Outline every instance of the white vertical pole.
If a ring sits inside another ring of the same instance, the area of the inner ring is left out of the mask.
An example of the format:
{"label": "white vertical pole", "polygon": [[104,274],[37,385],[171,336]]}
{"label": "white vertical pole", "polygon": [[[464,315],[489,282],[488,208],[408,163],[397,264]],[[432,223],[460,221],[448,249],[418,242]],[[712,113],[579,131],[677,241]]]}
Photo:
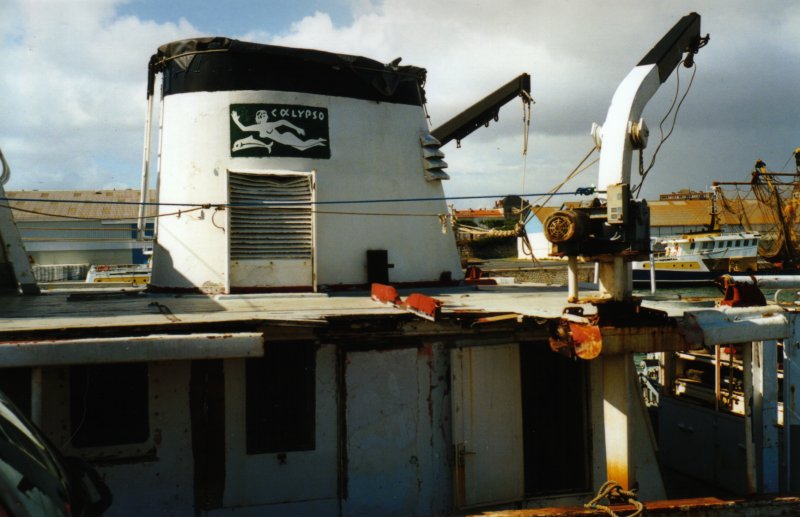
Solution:
{"label": "white vertical pole", "polygon": [[148,200],[150,161],[150,154],[152,134],[152,123],[153,95],[148,95],[147,102],[147,110],[145,124],[145,132],[143,150],[143,158],[139,209],[138,213],[137,234],[137,241],[144,241],[146,226],[146,204]]}
{"label": "white vertical pole", "polygon": [[777,344],[775,340],[761,342],[761,363],[762,367],[761,390],[762,394],[761,401],[761,455],[760,468],[762,481],[761,486],[761,493],[779,493],[779,475],[780,471],[778,415],[778,381],[777,358]]}
{"label": "white vertical pole", "polygon": [[777,392],[778,388],[777,377],[777,349],[775,340],[763,342],[753,342],[750,347],[745,346],[745,362],[744,366],[745,380],[746,426],[748,491],[752,493],[775,493],[779,491],[779,469]]}
{"label": "white vertical pole", "polygon": [[655,268],[654,257],[653,253],[650,253],[649,258],[650,282],[651,290],[651,294],[655,294],[656,290],[656,275]]}
{"label": "white vertical pole", "polygon": [[783,405],[784,459],[786,485],[784,491],[790,493],[800,492],[800,396],[797,391],[800,386],[800,319],[795,317],[793,321],[793,333],[784,342],[783,351],[784,355],[783,368]]}
{"label": "white vertical pole", "polygon": [[578,260],[577,256],[569,256],[568,259],[568,301],[573,303],[578,301],[579,296],[578,279]]}
{"label": "white vertical pole", "polygon": [[631,489],[636,481],[636,466],[634,457],[632,434],[632,426],[634,395],[630,390],[635,374],[631,353],[603,357],[603,367],[604,427],[607,480],[615,480],[625,489]]}

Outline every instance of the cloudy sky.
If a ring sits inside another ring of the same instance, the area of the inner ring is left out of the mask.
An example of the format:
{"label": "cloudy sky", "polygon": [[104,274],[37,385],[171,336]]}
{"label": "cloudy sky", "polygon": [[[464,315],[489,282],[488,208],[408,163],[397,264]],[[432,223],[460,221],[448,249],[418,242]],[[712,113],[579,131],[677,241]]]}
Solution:
{"label": "cloudy sky", "polygon": [[[694,10],[702,14],[702,32],[711,34],[711,43],[697,55],[697,73],[671,138],[664,145],[642,191],[647,198],[682,188],[704,189],[714,180],[746,180],[755,160],[764,159],[771,170],[795,169],[790,153],[800,145],[800,6],[793,2],[728,0],[724,2],[566,0],[558,2],[540,0],[296,0],[292,2],[240,0],[205,2],[194,0],[3,0],[0,4],[0,145],[14,171],[7,190],[53,189],[139,188],[145,109],[146,63],[160,43],[203,35],[217,35],[252,41],[357,54],[387,62],[396,58],[428,69],[427,98],[434,127],[522,72],[532,74],[533,116],[527,161],[522,158],[522,109],[517,100],[503,108],[499,122],[472,134],[457,150],[454,142],[445,147],[451,180],[444,185],[449,196],[490,195],[522,192],[545,192],[564,177],[591,147],[590,124],[603,121],[614,90],[631,68],[680,17]],[[644,158],[648,162],[658,135],[658,124],[676,93],[675,73],[648,106],[644,114],[653,136]],[[587,186],[596,182],[597,166],[584,172],[570,187]],[[679,78],[682,91],[691,72],[683,70]],[[491,201],[473,201],[472,206],[488,205]]]}

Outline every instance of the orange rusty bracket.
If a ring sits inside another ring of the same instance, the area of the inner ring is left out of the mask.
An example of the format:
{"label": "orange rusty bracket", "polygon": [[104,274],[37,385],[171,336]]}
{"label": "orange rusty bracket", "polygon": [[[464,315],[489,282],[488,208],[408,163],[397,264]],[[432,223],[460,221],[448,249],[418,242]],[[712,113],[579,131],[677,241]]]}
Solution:
{"label": "orange rusty bracket", "polygon": [[598,314],[584,318],[582,307],[567,307],[564,314],[554,327],[550,340],[551,349],[570,357],[578,357],[582,359],[594,359],[602,353],[609,355],[637,352],[641,353],[689,349],[690,345],[681,334],[675,320],[669,317],[665,312],[641,306],[638,300],[623,302],[608,302],[594,303]]}
{"label": "orange rusty bracket", "polygon": [[561,320],[556,331],[556,335],[550,338],[550,347],[554,351],[570,357],[576,356],[585,360],[590,360],[599,356],[602,350],[602,337],[599,326],[586,323],[578,323],[566,320]]}

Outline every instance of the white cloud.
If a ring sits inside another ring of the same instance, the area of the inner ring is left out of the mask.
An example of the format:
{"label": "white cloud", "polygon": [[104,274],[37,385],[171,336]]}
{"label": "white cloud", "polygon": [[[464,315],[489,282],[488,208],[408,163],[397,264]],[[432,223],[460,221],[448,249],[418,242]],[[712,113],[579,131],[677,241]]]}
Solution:
{"label": "white cloud", "polygon": [[159,44],[197,32],[186,20],[168,24],[145,23],[135,17],[115,17],[116,2],[97,0],[89,2],[19,2],[14,4],[17,36],[10,41],[6,37],[6,48],[0,57],[0,91],[4,100],[4,119],[0,134],[0,142],[14,172],[7,188],[97,188],[107,186],[135,185],[141,150],[145,107],[147,62]]}

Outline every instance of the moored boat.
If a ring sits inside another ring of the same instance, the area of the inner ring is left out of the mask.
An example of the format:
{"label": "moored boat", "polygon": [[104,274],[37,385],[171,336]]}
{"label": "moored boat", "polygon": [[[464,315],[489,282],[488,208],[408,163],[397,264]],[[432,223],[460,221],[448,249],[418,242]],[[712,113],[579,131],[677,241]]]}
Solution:
{"label": "moored boat", "polygon": [[650,284],[653,270],[655,271],[655,281],[660,284],[688,284],[709,283],[724,274],[733,272],[747,274],[752,274],[758,272],[758,249],[760,238],[758,233],[748,232],[724,233],[718,232],[710,232],[699,234],[690,234],[652,239],[652,260],[632,262],[633,282],[637,284]]}

